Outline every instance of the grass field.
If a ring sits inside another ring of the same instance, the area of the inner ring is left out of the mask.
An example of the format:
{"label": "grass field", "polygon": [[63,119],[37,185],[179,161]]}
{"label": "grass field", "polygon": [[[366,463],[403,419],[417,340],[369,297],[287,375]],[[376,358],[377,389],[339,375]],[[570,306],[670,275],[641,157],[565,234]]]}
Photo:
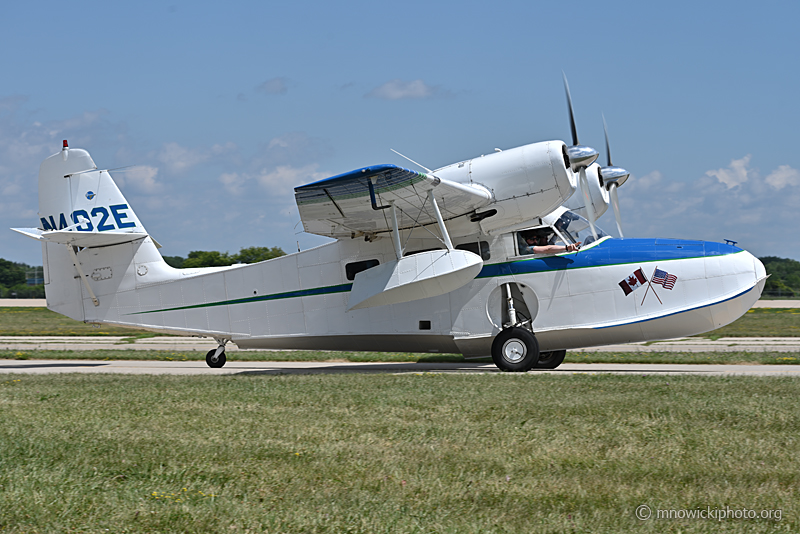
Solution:
{"label": "grass field", "polygon": [[[94,326],[70,319],[43,308],[30,308],[0,307],[0,336],[56,335],[61,336],[151,336],[156,334],[140,330],[106,326]],[[750,310],[742,317],[730,325],[702,335],[704,337],[800,337],[800,309],[790,308],[755,308]]]}
{"label": "grass field", "polygon": [[151,333],[134,329],[106,326],[96,326],[73,320],[44,308],[28,307],[0,307],[0,336],[118,336],[134,336],[138,334],[154,335]]}
{"label": "grass field", "polygon": [[[783,352],[704,352],[700,353],[684,352],[585,352],[569,351],[564,363],[646,363],[661,364],[666,363],[687,364],[800,364],[800,354]],[[229,361],[323,361],[374,362],[457,363],[461,362],[492,363],[491,358],[465,359],[462,355],[450,354],[350,352],[302,351],[247,351],[226,353]],[[0,350],[0,359],[33,360],[43,359],[60,360],[147,360],[170,361],[204,361],[206,352],[202,351],[87,350],[65,351],[43,350]]]}
{"label": "grass field", "polygon": [[800,337],[800,309],[792,308],[752,308],[739,319],[724,327],[701,335],[703,337],[717,339],[721,337]]}
{"label": "grass field", "polygon": [[[800,423],[800,381],[789,378],[662,376],[380,374],[376,375],[160,377],[89,375],[0,375],[0,531],[15,533],[92,532],[349,532],[353,533],[632,532],[798,532],[800,473],[796,462]],[[637,520],[633,511],[643,503],[655,509],[725,509],[780,510],[781,519],[689,520]]]}

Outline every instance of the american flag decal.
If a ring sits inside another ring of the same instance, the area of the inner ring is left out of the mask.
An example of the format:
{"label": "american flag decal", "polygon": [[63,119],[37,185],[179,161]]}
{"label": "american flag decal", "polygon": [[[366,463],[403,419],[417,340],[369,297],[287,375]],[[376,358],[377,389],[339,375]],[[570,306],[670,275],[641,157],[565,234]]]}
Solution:
{"label": "american flag decal", "polygon": [[652,277],[651,282],[654,284],[658,284],[668,290],[672,290],[676,281],[677,281],[677,276],[669,274],[665,271],[658,269],[656,269]]}

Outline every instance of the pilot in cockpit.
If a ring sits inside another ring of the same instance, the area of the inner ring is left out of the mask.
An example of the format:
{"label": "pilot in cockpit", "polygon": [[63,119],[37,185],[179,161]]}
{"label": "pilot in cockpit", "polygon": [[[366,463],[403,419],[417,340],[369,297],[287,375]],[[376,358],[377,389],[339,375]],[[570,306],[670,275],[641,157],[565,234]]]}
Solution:
{"label": "pilot in cockpit", "polygon": [[553,233],[551,230],[543,229],[523,231],[518,233],[518,242],[520,255],[540,254],[551,254],[577,251],[582,243],[578,242],[567,245],[562,245],[550,244]]}

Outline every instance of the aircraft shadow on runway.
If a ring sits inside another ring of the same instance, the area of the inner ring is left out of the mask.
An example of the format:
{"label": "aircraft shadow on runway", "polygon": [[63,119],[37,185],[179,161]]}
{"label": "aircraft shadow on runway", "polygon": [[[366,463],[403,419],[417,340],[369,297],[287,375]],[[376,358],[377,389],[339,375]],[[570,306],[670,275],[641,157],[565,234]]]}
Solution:
{"label": "aircraft shadow on runway", "polygon": [[[428,364],[412,363],[396,363],[376,364],[372,363],[363,365],[322,365],[318,367],[290,368],[254,370],[247,370],[234,374],[239,375],[276,375],[299,374],[334,374],[357,373],[361,374],[390,373],[498,373],[502,372],[491,364],[464,364],[432,363]],[[590,374],[595,373],[636,374],[651,375],[674,373],[674,370],[664,369],[644,369],[640,368],[605,370],[601,370],[590,368],[562,368],[553,370],[540,370],[555,374]],[[682,373],[705,374],[709,371],[699,369],[695,371],[688,371],[682,370]],[[534,375],[537,370],[529,371]]]}

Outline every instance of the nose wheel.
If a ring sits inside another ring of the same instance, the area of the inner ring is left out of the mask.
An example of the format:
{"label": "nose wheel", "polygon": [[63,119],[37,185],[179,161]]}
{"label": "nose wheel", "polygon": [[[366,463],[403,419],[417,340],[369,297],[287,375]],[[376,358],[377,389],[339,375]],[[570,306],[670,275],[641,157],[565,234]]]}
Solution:
{"label": "nose wheel", "polygon": [[226,357],[224,348],[227,340],[218,341],[220,345],[215,349],[209,351],[206,356],[206,362],[209,367],[214,368],[221,368],[225,365],[226,361]]}

